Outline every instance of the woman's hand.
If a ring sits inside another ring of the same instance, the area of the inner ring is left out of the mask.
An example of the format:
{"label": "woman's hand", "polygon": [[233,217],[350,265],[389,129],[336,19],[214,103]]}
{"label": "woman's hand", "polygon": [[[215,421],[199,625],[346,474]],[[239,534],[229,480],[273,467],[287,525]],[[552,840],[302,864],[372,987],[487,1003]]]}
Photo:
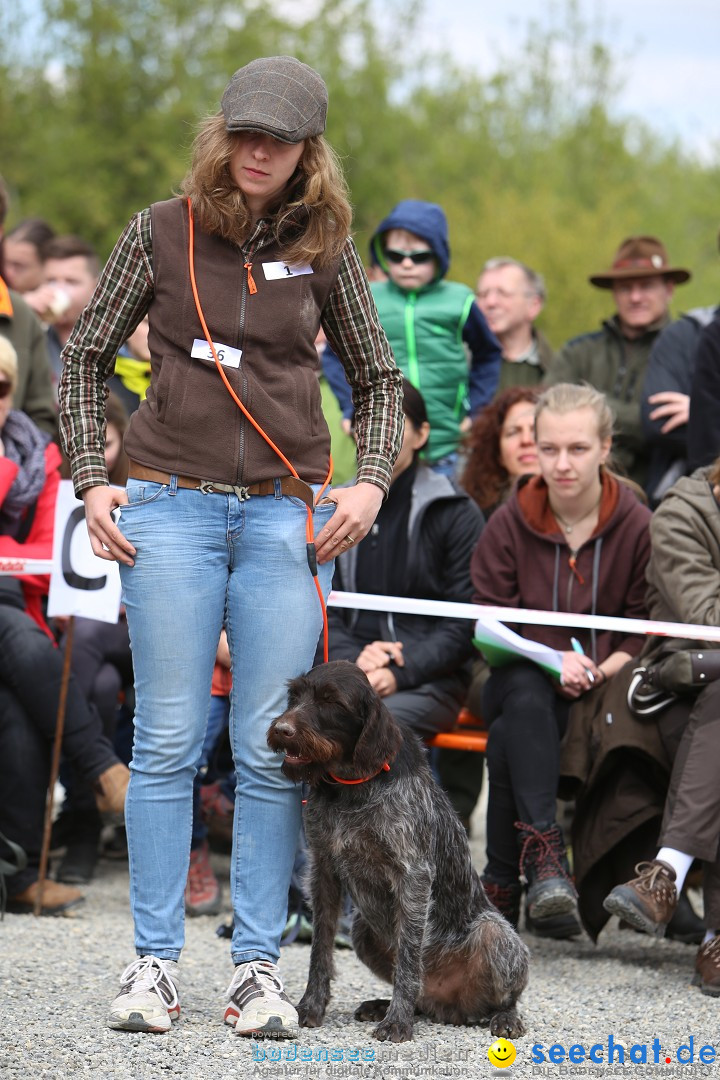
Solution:
{"label": "woman's hand", "polygon": [[111,514],[114,509],[128,502],[125,492],[113,487],[100,485],[83,490],[82,495],[85,506],[86,521],[92,549],[96,556],[109,561],[118,561],[130,566],[134,565],[135,548],[124,537],[112,519]]}
{"label": "woman's hand", "polygon": [[383,500],[383,490],[373,483],[361,482],[351,487],[334,489],[327,500],[336,503],[336,510],[316,538],[317,563],[323,564],[357,544],[369,531],[377,515]]}
{"label": "woman's hand", "polygon": [[367,674],[386,667],[393,663],[399,666],[404,666],[403,649],[403,642],[375,641],[365,646],[355,662],[358,667]]}
{"label": "woman's hand", "polygon": [[576,699],[602,681],[603,675],[589,656],[572,651],[562,652],[561,693],[568,698]]}

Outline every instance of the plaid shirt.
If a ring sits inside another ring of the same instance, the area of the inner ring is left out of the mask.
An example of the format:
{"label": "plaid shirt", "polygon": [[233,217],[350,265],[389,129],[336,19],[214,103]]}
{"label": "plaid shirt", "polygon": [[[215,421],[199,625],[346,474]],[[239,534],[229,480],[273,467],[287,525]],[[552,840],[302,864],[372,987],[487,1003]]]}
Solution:
{"label": "plaid shirt", "polygon": [[[118,351],[146,314],[154,297],[150,209],[135,214],[119,239],[105,267],[92,298],[75,327],[63,351],[63,371],[59,389],[61,438],[71,466],[76,493],[90,487],[108,483],[104,452],[106,381],[112,376]],[[364,271],[352,239],[348,238],[341,256],[336,284],[322,313],[321,322],[332,348],[341,359],[351,386],[356,413],[358,457],[357,481],[376,483],[387,493],[391,480],[392,467],[401,443],[403,426],[401,377],[377,314]]]}

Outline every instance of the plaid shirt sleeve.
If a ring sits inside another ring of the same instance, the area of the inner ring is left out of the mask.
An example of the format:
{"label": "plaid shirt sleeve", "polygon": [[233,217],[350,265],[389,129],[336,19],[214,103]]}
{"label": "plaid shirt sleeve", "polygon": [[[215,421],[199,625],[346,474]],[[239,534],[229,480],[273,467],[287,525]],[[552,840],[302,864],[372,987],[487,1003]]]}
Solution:
{"label": "plaid shirt sleeve", "polygon": [[118,351],[146,314],[153,294],[151,223],[150,210],[144,210],[133,217],[118,241],[102,273],[92,298],[79,319],[62,353],[63,369],[59,387],[60,431],[63,447],[70,461],[76,495],[87,488],[109,483],[104,459],[106,382],[113,374]]}
{"label": "plaid shirt sleeve", "polygon": [[402,375],[395,363],[391,349],[380,323],[365,272],[353,241],[349,237],[342,255],[336,284],[323,311],[322,324],[332,349],[341,360],[352,390],[357,440],[358,465],[356,481],[375,483],[388,493],[392,475],[392,467],[401,445],[404,420],[402,408]]}

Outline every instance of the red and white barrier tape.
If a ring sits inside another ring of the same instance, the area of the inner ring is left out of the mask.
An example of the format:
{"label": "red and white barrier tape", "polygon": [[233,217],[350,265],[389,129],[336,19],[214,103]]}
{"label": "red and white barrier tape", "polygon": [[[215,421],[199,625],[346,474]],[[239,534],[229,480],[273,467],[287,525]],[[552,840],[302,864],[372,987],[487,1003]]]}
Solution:
{"label": "red and white barrier tape", "polygon": [[52,572],[54,564],[52,560],[33,559],[18,557],[0,557],[0,575],[6,576],[9,575],[17,576],[47,574]]}
{"label": "red and white barrier tape", "polygon": [[501,607],[367,594],[342,592],[332,590],[328,600],[328,606],[404,614],[420,614],[476,621],[484,617],[506,623],[515,623],[615,631],[626,634],[648,634],[720,642],[720,628],[702,625],[594,615],[544,611],[532,609]]}

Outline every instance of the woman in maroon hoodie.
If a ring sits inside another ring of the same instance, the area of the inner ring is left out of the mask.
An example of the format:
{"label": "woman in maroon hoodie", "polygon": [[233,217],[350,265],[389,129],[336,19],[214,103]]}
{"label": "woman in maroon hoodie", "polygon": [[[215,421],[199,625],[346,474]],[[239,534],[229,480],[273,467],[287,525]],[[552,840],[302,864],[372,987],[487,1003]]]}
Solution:
{"label": "woman in maroon hoodie", "polygon": [[[612,439],[612,414],[603,395],[589,386],[558,384],[543,393],[536,408],[536,433],[541,475],[523,478],[511,498],[491,517],[473,553],[471,568],[476,603],[620,617],[645,617],[645,569],[649,555],[649,512],[632,490],[607,468]],[[487,863],[482,880],[492,900],[511,921],[518,922],[523,880],[528,886],[526,925],[540,935],[566,937],[581,933],[576,894],[570,875],[561,829],[555,821],[560,744],[572,702],[600,686],[641,650],[642,638],[609,631],[520,625],[517,632],[562,652],[562,679],[554,681],[536,664],[524,661],[494,669],[483,694],[483,713],[490,727],[487,757],[490,784],[487,818]]]}

